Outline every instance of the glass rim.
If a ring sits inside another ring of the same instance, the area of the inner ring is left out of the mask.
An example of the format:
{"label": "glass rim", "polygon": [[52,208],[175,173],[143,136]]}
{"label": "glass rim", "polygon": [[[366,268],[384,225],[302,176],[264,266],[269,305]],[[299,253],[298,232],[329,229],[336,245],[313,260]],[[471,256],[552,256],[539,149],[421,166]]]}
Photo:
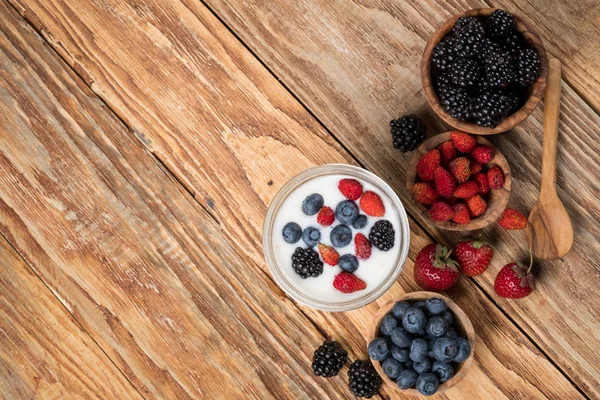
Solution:
{"label": "glass rim", "polygon": [[[395,192],[388,184],[375,174],[363,168],[347,164],[324,164],[306,169],[293,177],[281,187],[269,205],[263,226],[262,241],[264,255],[272,277],[277,285],[291,298],[309,307],[325,311],[347,311],[356,309],[371,303],[383,295],[394,283],[404,268],[405,263],[407,259],[410,242],[410,229],[407,214],[403,204]],[[389,199],[398,212],[398,220],[401,232],[399,236],[401,237],[400,250],[396,259],[395,264],[386,278],[375,289],[361,297],[343,302],[324,301],[311,297],[297,289],[287,278],[277,263],[273,251],[272,241],[275,218],[283,202],[291,192],[304,183],[316,177],[339,174],[355,177],[368,182],[383,192]]]}

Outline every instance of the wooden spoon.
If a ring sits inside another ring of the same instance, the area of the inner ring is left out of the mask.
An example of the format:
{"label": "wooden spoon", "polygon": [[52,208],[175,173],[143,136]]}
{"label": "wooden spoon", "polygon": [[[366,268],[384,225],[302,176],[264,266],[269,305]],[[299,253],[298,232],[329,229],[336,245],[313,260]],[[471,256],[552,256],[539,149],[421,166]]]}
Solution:
{"label": "wooden spoon", "polygon": [[558,259],[566,255],[573,245],[573,230],[570,218],[556,191],[556,163],[561,81],[561,65],[558,59],[550,59],[548,79],[544,97],[543,153],[541,186],[540,195],[529,216],[527,228],[529,247],[538,258],[548,260]]}

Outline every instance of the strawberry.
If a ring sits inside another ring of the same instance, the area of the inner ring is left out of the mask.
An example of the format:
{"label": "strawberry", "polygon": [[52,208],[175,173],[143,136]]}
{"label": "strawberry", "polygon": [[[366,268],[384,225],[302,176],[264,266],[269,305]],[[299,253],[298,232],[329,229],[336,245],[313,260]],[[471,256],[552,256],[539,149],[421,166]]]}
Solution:
{"label": "strawberry", "polygon": [[358,180],[349,178],[341,179],[338,185],[338,188],[343,195],[348,199],[353,201],[358,199],[361,196],[363,188],[362,184]]}
{"label": "strawberry", "polygon": [[476,195],[479,193],[479,186],[477,182],[473,181],[468,181],[458,186],[455,191],[454,194],[455,197],[461,199],[467,199]]}
{"label": "strawberry", "polygon": [[366,283],[359,278],[355,275],[351,273],[344,271],[335,276],[333,283],[334,288],[344,293],[352,293],[358,291],[363,290],[367,287]]}
{"label": "strawberry", "polygon": [[319,212],[317,217],[317,221],[320,225],[325,226],[330,226],[335,221],[335,217],[334,212],[330,207],[326,206],[323,206]]}
{"label": "strawberry", "polygon": [[446,290],[455,284],[459,277],[459,274],[456,261],[450,258],[451,253],[447,248],[440,245],[433,244],[429,244],[420,251],[415,260],[414,267],[414,278],[417,284],[425,290],[436,291],[441,291]]}
{"label": "strawberry", "polygon": [[333,266],[337,265],[339,258],[339,253],[332,247],[319,243],[318,245],[318,249],[321,256],[324,262],[329,265]]}
{"label": "strawberry", "polygon": [[466,204],[472,217],[478,217],[485,213],[487,209],[487,203],[480,195],[476,195],[466,200]]}
{"label": "strawberry", "polygon": [[467,207],[462,203],[458,203],[452,206],[454,212],[454,216],[452,217],[452,221],[458,224],[468,224],[470,221],[470,214]]}
{"label": "strawberry", "polygon": [[371,244],[369,240],[361,233],[357,233],[354,239],[355,245],[355,253],[357,258],[361,260],[367,260],[371,256],[372,250]]}
{"label": "strawberry", "polygon": [[470,153],[471,157],[476,161],[481,164],[486,164],[492,161],[494,155],[494,151],[491,147],[483,145],[477,145]]}
{"label": "strawberry", "polygon": [[481,172],[483,168],[483,165],[474,160],[470,160],[471,168],[471,176],[473,176]]}
{"label": "strawberry", "polygon": [[382,200],[379,195],[371,191],[367,191],[363,193],[360,199],[360,207],[367,215],[375,217],[380,217],[384,216],[385,212],[385,207]]}
{"label": "strawberry", "polygon": [[487,174],[483,173],[477,173],[474,177],[475,182],[477,182],[479,187],[479,193],[483,195],[485,195],[490,192],[488,191],[490,190],[488,180]]}
{"label": "strawberry", "polygon": [[469,134],[464,132],[456,131],[452,131],[450,135],[452,141],[457,150],[463,153],[468,153],[477,145],[475,138]]}
{"label": "strawberry", "polygon": [[439,195],[431,184],[427,182],[420,182],[413,185],[412,191],[414,195],[416,200],[420,203],[430,205],[439,198]]}
{"label": "strawberry", "polygon": [[431,181],[434,179],[434,175],[436,168],[440,166],[440,151],[437,149],[433,149],[424,155],[418,163],[417,166],[417,173],[420,178],[424,181]]}
{"label": "strawberry", "polygon": [[452,206],[458,202],[458,199],[453,195],[452,195],[448,197],[443,200],[448,204]]}
{"label": "strawberry", "polygon": [[442,167],[438,167],[435,172],[435,186],[437,191],[441,196],[446,197],[453,195],[455,189],[456,183],[454,177],[446,170]]}
{"label": "strawberry", "polygon": [[519,263],[509,263],[502,268],[495,279],[494,288],[497,294],[502,297],[512,299],[518,299],[526,297],[532,292],[535,287],[535,280],[531,270],[533,260],[532,259],[529,268]]}
{"label": "strawberry", "polygon": [[456,252],[456,257],[464,274],[468,276],[477,276],[484,272],[488,267],[494,255],[494,250],[489,244],[483,241],[467,239],[458,243],[455,250]]}
{"label": "strawberry", "polygon": [[525,229],[527,222],[527,218],[523,214],[516,210],[508,208],[506,208],[503,212],[498,222],[501,227],[507,230],[516,230]]}
{"label": "strawberry", "polygon": [[498,165],[495,165],[489,169],[487,173],[489,187],[492,189],[499,189],[503,187],[505,181],[505,177],[503,171]]}
{"label": "strawberry", "polygon": [[467,181],[471,175],[471,167],[469,159],[465,157],[459,157],[450,162],[449,167],[453,175],[458,183],[463,183]]}
{"label": "strawberry", "polygon": [[445,166],[447,166],[456,156],[456,149],[453,144],[452,141],[447,141],[443,143],[438,147],[441,155],[441,164]]}
{"label": "strawberry", "polygon": [[441,201],[436,201],[429,210],[430,217],[435,221],[448,221],[453,217],[454,213],[453,209],[450,205],[445,202]]}

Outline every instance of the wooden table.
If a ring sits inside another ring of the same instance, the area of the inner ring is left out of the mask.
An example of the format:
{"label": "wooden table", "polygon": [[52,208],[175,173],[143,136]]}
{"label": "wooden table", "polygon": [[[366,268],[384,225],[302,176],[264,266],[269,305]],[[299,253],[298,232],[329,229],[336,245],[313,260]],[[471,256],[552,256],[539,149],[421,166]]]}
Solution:
{"label": "wooden table", "polygon": [[[539,30],[550,54],[563,60],[564,75],[558,174],[559,192],[575,224],[575,247],[562,261],[537,262],[538,290],[518,302],[499,298],[493,291],[494,276],[505,263],[526,258],[525,232],[507,232],[493,226],[481,232],[498,249],[491,270],[473,279],[462,278],[447,294],[470,315],[477,333],[475,364],[466,379],[443,396],[450,399],[600,398],[600,204],[599,200],[600,8],[590,2],[483,0],[460,1],[198,0],[0,0],[0,391],[2,399],[127,399],[352,398],[344,372],[332,379],[314,378],[310,366],[311,353],[327,336],[343,342],[352,360],[366,357],[364,332],[377,306],[417,288],[412,278],[413,259],[421,248],[432,241],[455,244],[461,235],[437,230],[416,213],[403,183],[410,156],[392,149],[388,123],[402,114],[417,113],[426,119],[430,135],[445,129],[427,106],[420,87],[418,62],[427,37],[448,17],[467,8],[496,6],[527,16]],[[411,219],[411,250],[405,272],[389,292],[374,304],[348,313],[322,313],[292,302],[272,281],[261,251],[261,228],[267,205],[284,182],[308,166],[336,162],[364,166],[390,183],[407,206]],[[510,205],[527,211],[537,198],[541,163],[541,106],[526,120],[511,132],[490,138],[509,159],[514,179]],[[398,396],[382,388],[382,398]]]}

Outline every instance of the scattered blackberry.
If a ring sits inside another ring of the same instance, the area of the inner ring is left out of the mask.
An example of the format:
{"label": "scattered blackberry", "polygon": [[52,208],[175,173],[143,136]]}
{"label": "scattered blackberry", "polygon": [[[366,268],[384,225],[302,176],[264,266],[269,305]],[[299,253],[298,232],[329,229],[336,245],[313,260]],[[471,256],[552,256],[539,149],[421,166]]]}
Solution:
{"label": "scattered blackberry", "polygon": [[296,273],[304,279],[310,276],[315,277],[319,276],[323,271],[323,261],[320,260],[319,254],[310,248],[304,249],[300,247],[297,247],[292,256],[292,266]]}
{"label": "scattered blackberry", "polygon": [[488,26],[487,31],[490,36],[495,37],[503,37],[508,35],[514,31],[515,27],[515,21],[513,16],[509,13],[503,10],[496,10],[489,16],[487,20]]}
{"label": "scattered blackberry", "polygon": [[501,45],[491,40],[486,38],[484,42],[484,44],[478,56],[482,61],[486,61],[485,60],[492,52],[499,51],[504,47]]}
{"label": "scattered blackberry", "polygon": [[393,138],[393,147],[403,152],[415,150],[425,139],[425,125],[415,114],[402,116],[401,118],[390,121],[391,134]]}
{"label": "scattered blackberry", "polygon": [[369,233],[369,239],[372,245],[379,249],[383,251],[388,251],[394,246],[395,232],[392,225],[389,221],[385,220],[379,220],[374,224]]}
{"label": "scattered blackberry", "polygon": [[538,78],[540,71],[540,61],[536,52],[532,49],[523,49],[518,52],[515,69],[516,71],[516,82],[523,86],[528,86],[533,84]]}
{"label": "scattered blackberry", "polygon": [[478,125],[491,128],[496,127],[508,114],[514,107],[516,99],[500,91],[493,92],[487,91],[481,94],[474,100],[472,113],[472,117]]}
{"label": "scattered blackberry", "polygon": [[477,18],[473,17],[460,17],[455,23],[452,29],[452,32],[457,35],[465,28],[468,27],[479,30],[482,32],[484,31],[483,25],[481,23]]}
{"label": "scattered blackberry", "polygon": [[491,87],[505,87],[514,79],[514,58],[510,53],[502,51],[492,51],[485,60],[485,70],[486,78]]}
{"label": "scattered blackberry", "polygon": [[469,113],[470,100],[466,89],[452,84],[447,84],[445,85],[438,85],[438,95],[440,99],[440,102],[446,111],[454,118],[461,120],[467,120]]}
{"label": "scattered blackberry", "polygon": [[473,59],[461,58],[457,58],[454,62],[449,73],[452,83],[459,86],[464,87],[474,86],[478,79],[481,74],[481,67],[478,61]]}
{"label": "scattered blackberry", "polygon": [[448,36],[435,46],[432,53],[432,62],[439,70],[444,71],[448,70],[452,64],[456,57],[454,53],[454,46],[455,38],[452,36]]}
{"label": "scattered blackberry", "polygon": [[482,49],[485,43],[485,38],[483,30],[479,30],[474,24],[468,25],[461,30],[454,41],[454,48],[455,54],[459,57],[469,57],[476,56]]}
{"label": "scattered blackberry", "polygon": [[356,396],[370,398],[377,393],[382,383],[381,377],[377,373],[370,360],[356,360],[350,367],[348,373],[350,389]]}
{"label": "scattered blackberry", "polygon": [[503,49],[513,54],[517,53],[521,48],[525,47],[523,42],[524,42],[522,37],[518,32],[513,32],[502,38],[497,38],[497,43],[502,46]]}
{"label": "scattered blackberry", "polygon": [[313,357],[312,368],[316,376],[329,377],[336,376],[347,361],[347,352],[343,349],[339,343],[331,340],[326,340],[314,353]]}

